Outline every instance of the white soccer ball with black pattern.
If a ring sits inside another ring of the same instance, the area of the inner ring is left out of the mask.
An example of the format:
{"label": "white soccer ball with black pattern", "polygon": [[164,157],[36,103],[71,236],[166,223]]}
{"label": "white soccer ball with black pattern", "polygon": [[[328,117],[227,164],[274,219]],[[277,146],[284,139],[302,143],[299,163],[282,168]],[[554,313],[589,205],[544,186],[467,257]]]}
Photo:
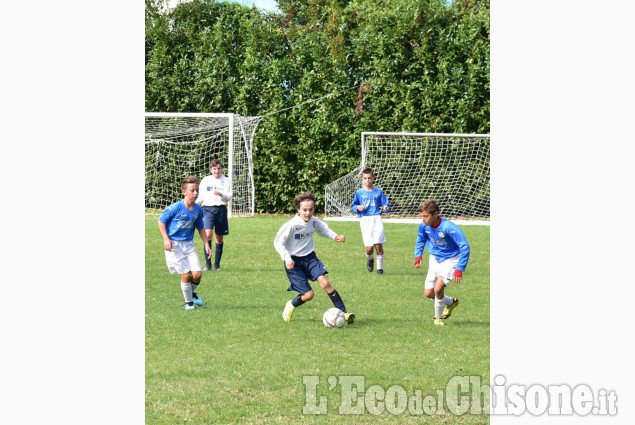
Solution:
{"label": "white soccer ball with black pattern", "polygon": [[337,308],[333,307],[327,310],[323,315],[323,321],[324,325],[328,328],[339,328],[343,326],[345,322],[345,316],[344,312]]}

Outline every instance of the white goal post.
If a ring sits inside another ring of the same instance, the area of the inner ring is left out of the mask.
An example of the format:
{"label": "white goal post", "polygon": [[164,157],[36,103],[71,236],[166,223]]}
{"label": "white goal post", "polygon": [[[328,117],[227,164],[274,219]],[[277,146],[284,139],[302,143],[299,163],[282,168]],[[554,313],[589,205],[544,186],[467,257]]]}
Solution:
{"label": "white goal post", "polygon": [[442,216],[458,224],[471,224],[490,225],[490,136],[485,134],[447,134],[380,132],[361,132],[361,164],[351,172],[326,186],[325,193],[325,220],[354,220],[358,219],[351,206],[356,191],[362,187],[361,172],[366,166],[372,169],[376,177],[374,185],[385,193],[392,206],[392,210],[384,215],[384,222],[421,222],[417,208],[424,200],[435,199],[439,205]]}
{"label": "white goal post", "polygon": [[145,113],[145,214],[158,214],[169,205],[182,199],[180,182],[183,177],[194,176],[200,180],[210,174],[209,167],[211,159],[218,159],[224,164],[224,174],[231,180],[233,197],[228,206],[228,217],[253,216],[255,211],[255,199],[253,161],[253,137],[262,116],[245,117],[228,113]]}

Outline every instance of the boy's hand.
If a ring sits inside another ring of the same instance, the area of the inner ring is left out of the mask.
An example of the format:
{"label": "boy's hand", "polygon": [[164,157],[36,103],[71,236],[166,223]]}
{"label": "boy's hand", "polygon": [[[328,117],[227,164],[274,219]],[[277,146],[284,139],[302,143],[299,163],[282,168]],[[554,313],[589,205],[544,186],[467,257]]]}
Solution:
{"label": "boy's hand", "polygon": [[210,248],[209,247],[208,243],[204,243],[204,251],[205,251],[207,255],[207,259],[211,259],[212,257],[212,252]]}
{"label": "boy's hand", "polygon": [[358,205],[357,208],[358,211],[361,212],[365,210],[366,208],[366,207],[362,205]]}
{"label": "boy's hand", "polygon": [[417,268],[421,268],[422,257],[417,257],[415,260],[414,267]]}
{"label": "boy's hand", "polygon": [[334,240],[337,242],[345,242],[345,236],[343,235],[337,235]]}
{"label": "boy's hand", "polygon": [[288,260],[290,261],[285,262],[285,265],[288,270],[293,270],[294,268],[294,261],[292,260]]}
{"label": "boy's hand", "polygon": [[458,284],[461,283],[462,279],[462,271],[458,270],[455,270],[454,273],[454,280],[453,278],[454,283]]}
{"label": "boy's hand", "polygon": [[220,191],[216,190],[215,189],[213,193],[218,196],[222,196],[222,193]]}
{"label": "boy's hand", "polygon": [[167,251],[172,251],[172,247],[171,240],[169,239],[165,239],[164,242],[164,249]]}
{"label": "boy's hand", "polygon": [[389,212],[390,211],[390,207],[386,205],[387,206],[383,206],[383,208],[385,212]]}

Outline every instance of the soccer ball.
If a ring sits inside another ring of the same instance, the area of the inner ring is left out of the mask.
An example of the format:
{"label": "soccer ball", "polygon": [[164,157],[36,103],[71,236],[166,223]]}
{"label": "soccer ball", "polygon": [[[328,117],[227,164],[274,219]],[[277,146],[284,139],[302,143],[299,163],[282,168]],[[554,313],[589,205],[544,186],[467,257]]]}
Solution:
{"label": "soccer ball", "polygon": [[326,327],[331,328],[335,328],[335,327],[339,328],[343,326],[345,322],[345,314],[339,308],[332,307],[325,312],[323,316],[323,322]]}

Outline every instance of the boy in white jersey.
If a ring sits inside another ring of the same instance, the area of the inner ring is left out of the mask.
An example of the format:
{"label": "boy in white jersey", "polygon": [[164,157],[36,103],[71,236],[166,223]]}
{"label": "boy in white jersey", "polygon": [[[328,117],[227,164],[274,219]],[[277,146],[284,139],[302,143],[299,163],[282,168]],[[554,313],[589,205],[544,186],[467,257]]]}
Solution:
{"label": "boy in white jersey", "polygon": [[184,199],[167,207],[162,213],[158,221],[158,227],[163,237],[166,261],[170,274],[179,273],[181,277],[181,287],[185,300],[185,310],[192,310],[196,308],[194,304],[202,306],[203,302],[197,295],[196,291],[201,279],[201,265],[193,243],[194,229],[197,229],[203,242],[207,258],[211,258],[211,252],[207,245],[207,237],[203,227],[203,209],[195,203],[199,190],[198,178],[190,176],[182,179],[181,184]]}
{"label": "boy in white jersey", "polygon": [[424,295],[428,298],[433,299],[435,303],[435,310],[434,325],[443,326],[445,319],[449,318],[452,312],[459,305],[459,300],[445,295],[444,289],[452,279],[458,285],[462,280],[462,275],[468,263],[470,254],[470,247],[461,229],[455,224],[439,215],[439,208],[435,200],[429,200],[420,205],[419,211],[422,218],[422,222],[419,227],[415,250],[415,262],[414,267],[421,268],[423,250],[427,247],[429,254],[429,267],[425,282],[425,288]]}
{"label": "boy in white jersey", "polygon": [[[227,203],[231,200],[233,195],[230,181],[223,173],[223,166],[220,160],[214,158],[210,164],[210,169],[211,175],[204,177],[200,185],[199,196],[195,202],[203,207],[204,215],[203,219],[206,234],[209,241],[209,246],[210,252],[212,247],[212,236],[215,228],[214,240],[216,244],[213,269],[217,271],[220,270],[220,263],[223,251],[224,243],[224,236],[229,234],[227,211]],[[212,270],[211,259],[206,259],[206,266],[203,271],[208,271]]]}
{"label": "boy in white jersey", "polygon": [[325,276],[328,272],[321,261],[317,257],[314,251],[313,233],[317,232],[320,236],[327,237],[338,242],[345,242],[345,236],[336,234],[324,223],[314,216],[315,196],[308,191],[295,197],[294,204],[298,214],[282,226],[279,230],[274,241],[274,247],[284,262],[286,274],[291,284],[287,290],[300,293],[293,299],[288,301],[283,312],[283,319],[287,322],[291,321],[295,308],[314,298],[314,293],[308,280],[317,281],[329,297],[334,305],[345,313],[346,323],[352,323],[355,317],[354,313],[348,313],[340,296],[330,283]]}
{"label": "boy in white jersey", "polygon": [[363,188],[357,190],[352,203],[352,209],[360,218],[360,225],[367,258],[367,270],[372,273],[374,264],[373,249],[377,254],[377,274],[383,275],[384,255],[383,244],[386,242],[383,223],[381,216],[382,212],[389,212],[391,207],[386,195],[379,189],[374,187],[374,181],[375,177],[373,172],[369,167],[362,171],[362,176]]}

